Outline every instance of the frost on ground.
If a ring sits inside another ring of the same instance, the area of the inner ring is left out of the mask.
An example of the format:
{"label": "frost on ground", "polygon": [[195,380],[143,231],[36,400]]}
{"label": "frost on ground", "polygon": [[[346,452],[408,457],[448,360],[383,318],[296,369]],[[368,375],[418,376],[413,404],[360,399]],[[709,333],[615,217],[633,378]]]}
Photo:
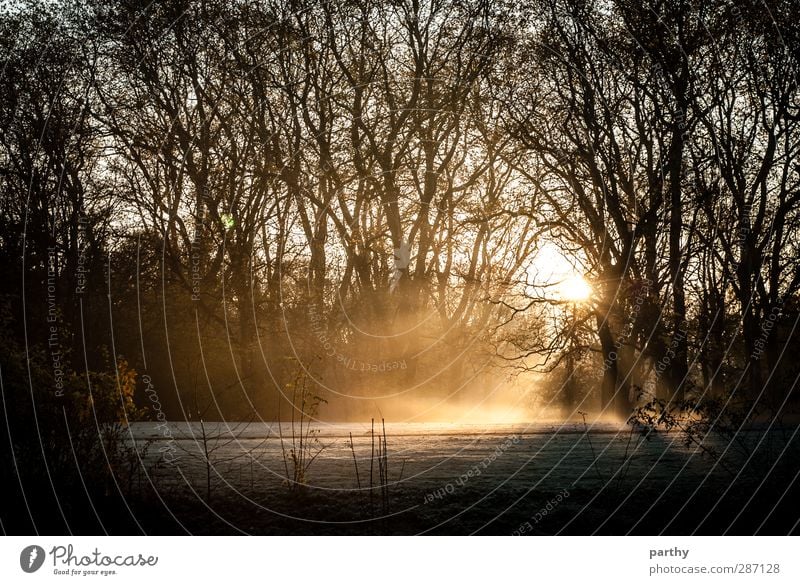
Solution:
{"label": "frost on ground", "polygon": [[378,459],[379,430],[373,442],[369,424],[322,424],[309,435],[306,445],[314,459],[308,468],[303,486],[291,485],[292,449],[299,450],[297,428],[293,447],[291,425],[205,423],[204,429],[198,424],[169,424],[169,429],[152,423],[137,423],[130,430],[139,447],[150,440],[136,488],[147,495],[145,508],[136,511],[150,532],[355,534],[390,533],[472,534],[711,533],[788,533],[798,520],[796,469],[798,446],[794,429],[742,432],[732,444],[685,445],[678,433],[644,433],[626,426],[596,425],[587,430],[583,425],[480,425],[386,424],[386,459]]}

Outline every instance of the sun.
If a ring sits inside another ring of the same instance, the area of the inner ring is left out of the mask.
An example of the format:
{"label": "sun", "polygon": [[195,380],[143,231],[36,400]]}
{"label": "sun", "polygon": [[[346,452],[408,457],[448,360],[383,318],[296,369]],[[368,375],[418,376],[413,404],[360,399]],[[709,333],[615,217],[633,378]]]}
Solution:
{"label": "sun", "polygon": [[563,301],[573,303],[587,302],[593,294],[593,290],[590,284],[582,275],[580,270],[581,258],[569,258],[558,248],[553,244],[548,242],[539,246],[538,250],[527,268],[527,283],[530,288],[530,294],[535,295],[547,290],[547,297],[555,301]]}
{"label": "sun", "polygon": [[571,302],[582,302],[588,300],[591,296],[593,291],[589,283],[582,276],[575,274],[565,279],[559,283],[558,290],[559,297],[563,300]]}

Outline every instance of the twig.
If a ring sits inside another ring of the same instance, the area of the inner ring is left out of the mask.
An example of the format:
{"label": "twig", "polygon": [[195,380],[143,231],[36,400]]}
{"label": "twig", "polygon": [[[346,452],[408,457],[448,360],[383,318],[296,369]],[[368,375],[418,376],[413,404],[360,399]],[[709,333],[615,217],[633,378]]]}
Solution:
{"label": "twig", "polygon": [[375,453],[374,418],[371,418],[371,448],[370,471],[370,510],[372,514],[373,508],[373,473]]}
{"label": "twig", "polygon": [[351,451],[353,458],[359,492],[360,492],[361,488],[357,459],[355,454],[352,433],[349,433]]}
{"label": "twig", "polygon": [[585,433],[593,458],[593,466],[599,479],[602,483],[603,479],[597,464],[597,456],[594,449],[591,439],[586,421],[586,412],[578,412],[582,416]]}
{"label": "twig", "polygon": [[[626,445],[625,451],[623,457],[623,462],[619,473],[618,474],[616,485],[618,491],[622,482],[627,475],[634,454],[629,455],[629,449],[632,437],[635,429],[631,426],[631,428]],[[642,438],[638,438],[636,448],[635,446],[634,453],[638,448]]]}
{"label": "twig", "polygon": [[389,487],[388,480],[388,453],[386,437],[385,421],[382,417],[383,443],[382,453],[383,455],[383,478],[382,485],[384,514],[388,512],[388,491]]}
{"label": "twig", "polygon": [[200,420],[201,425],[202,437],[205,457],[206,465],[206,472],[207,486],[206,484],[207,501],[210,501],[211,487],[211,477],[210,462],[207,438],[203,419]]}
{"label": "twig", "polygon": [[285,469],[285,474],[288,482],[291,475],[289,475],[288,462],[286,456],[286,449],[284,445],[284,441],[282,431],[282,421],[280,415],[280,405],[281,401],[279,397],[278,404],[278,424],[280,440],[281,444],[281,448]]}

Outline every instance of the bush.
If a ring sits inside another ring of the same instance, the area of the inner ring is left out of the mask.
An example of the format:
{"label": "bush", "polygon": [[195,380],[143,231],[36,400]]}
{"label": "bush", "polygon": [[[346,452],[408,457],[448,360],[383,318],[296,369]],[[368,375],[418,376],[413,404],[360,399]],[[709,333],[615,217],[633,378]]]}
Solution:
{"label": "bush", "polygon": [[132,402],[137,373],[121,357],[104,372],[77,373],[63,360],[58,373],[54,372],[50,355],[42,348],[32,348],[26,353],[8,333],[9,313],[7,306],[0,310],[0,350],[0,378],[2,382],[1,418],[6,425],[0,441],[0,472],[5,492],[0,517],[7,533],[51,532],[62,534],[67,526],[74,532],[94,531],[118,520],[114,516],[130,492],[132,478],[138,471],[139,453],[126,439],[129,421],[140,418],[142,413]]}

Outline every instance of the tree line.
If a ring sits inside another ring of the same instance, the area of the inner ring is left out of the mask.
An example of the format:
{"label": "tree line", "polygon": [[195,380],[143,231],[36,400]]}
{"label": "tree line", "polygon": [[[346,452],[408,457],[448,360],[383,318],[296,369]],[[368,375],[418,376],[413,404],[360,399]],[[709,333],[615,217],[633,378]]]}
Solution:
{"label": "tree line", "polygon": [[[780,409],[794,399],[800,197],[797,3],[666,0],[660,2],[513,0],[188,1],[104,2],[20,2],[2,12],[2,84],[0,148],[3,225],[0,241],[4,330],[6,391],[17,407],[30,398],[54,402],[58,371],[78,401],[86,399],[85,373],[129,374],[133,402],[152,411],[153,395],[171,419],[276,417],[299,369],[326,395],[333,418],[359,416],[364,400],[379,395],[451,397],[468,391],[482,397],[504,375],[553,394],[553,403],[627,416],[636,405],[656,398],[678,407],[690,400],[733,399]],[[592,287],[591,297],[579,303],[559,298],[536,258],[545,247],[554,248]]]}

